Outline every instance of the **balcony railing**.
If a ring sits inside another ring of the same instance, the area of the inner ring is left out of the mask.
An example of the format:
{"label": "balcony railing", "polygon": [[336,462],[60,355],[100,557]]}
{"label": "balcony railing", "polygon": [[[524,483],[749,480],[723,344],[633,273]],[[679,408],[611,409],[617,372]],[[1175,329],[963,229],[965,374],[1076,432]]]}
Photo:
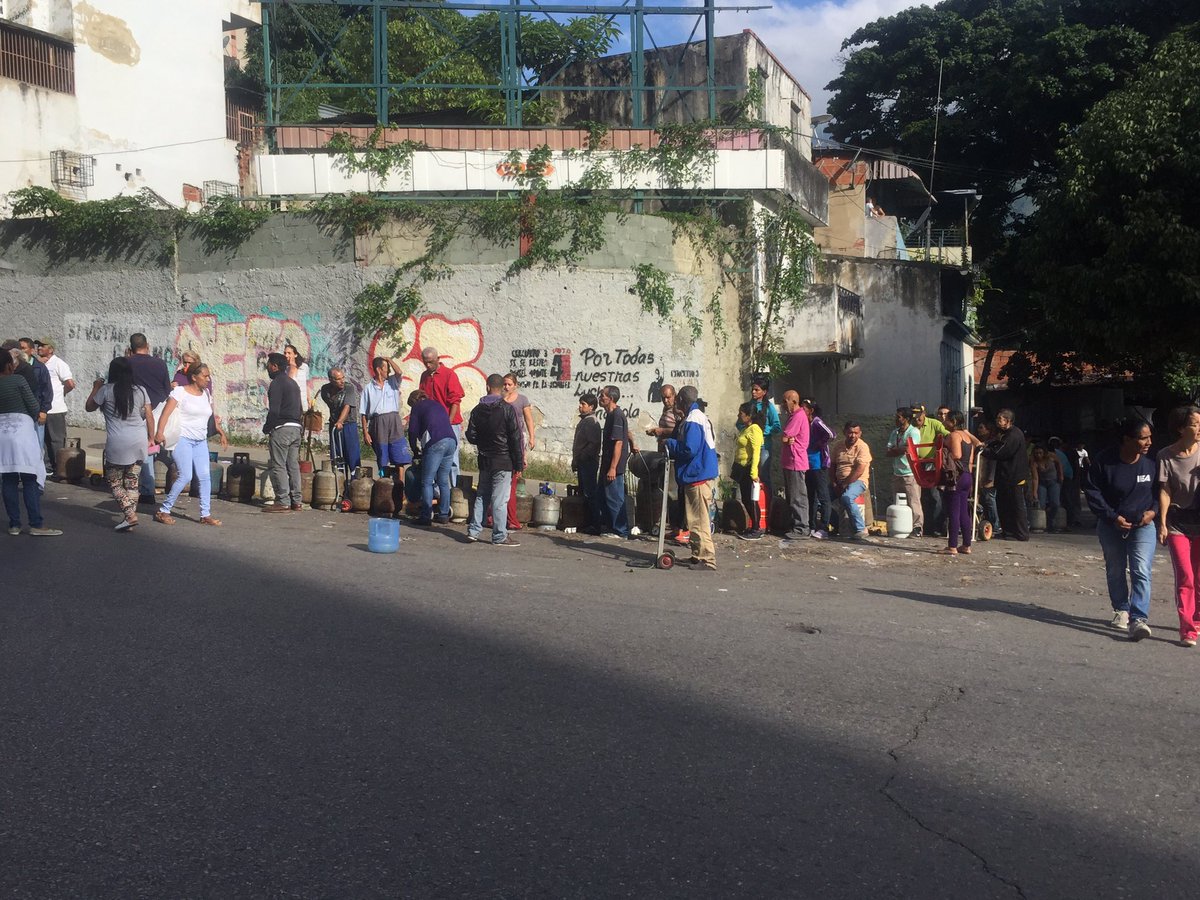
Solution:
{"label": "balcony railing", "polygon": [[0,19],[0,78],[5,78],[67,94],[75,94],[74,47],[71,43],[50,35],[5,21]]}

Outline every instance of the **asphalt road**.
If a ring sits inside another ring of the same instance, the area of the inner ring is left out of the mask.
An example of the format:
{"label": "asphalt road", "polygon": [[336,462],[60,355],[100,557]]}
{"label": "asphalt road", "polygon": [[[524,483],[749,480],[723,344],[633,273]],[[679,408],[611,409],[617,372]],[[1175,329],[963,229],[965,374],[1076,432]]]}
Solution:
{"label": "asphalt road", "polygon": [[815,542],[782,553],[776,540],[749,545],[722,539],[718,574],[631,568],[653,547],[532,534],[515,550],[465,543],[458,531],[406,529],[399,555],[366,553],[366,517],[317,512],[275,517],[222,503],[223,530],[145,523],[129,536],[111,533],[113,503],[97,490],[50,485],[46,517],[68,533],[60,539],[3,536],[0,626],[0,894],[6,897],[917,897],[922,898],[1195,897],[1198,816],[1197,653],[1175,646],[1169,564],[1155,564],[1154,638],[1134,646],[1110,631],[1094,537],[1051,537],[1022,547],[994,542],[957,561],[931,555],[933,540],[867,547]]}

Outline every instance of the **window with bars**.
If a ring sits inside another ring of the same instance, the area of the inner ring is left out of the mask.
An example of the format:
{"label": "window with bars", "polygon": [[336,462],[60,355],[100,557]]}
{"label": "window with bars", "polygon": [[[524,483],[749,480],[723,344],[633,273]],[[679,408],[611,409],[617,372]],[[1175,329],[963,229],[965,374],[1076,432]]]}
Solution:
{"label": "window with bars", "polygon": [[54,91],[69,94],[75,94],[74,49],[72,44],[50,35],[0,20],[0,77],[15,80]]}

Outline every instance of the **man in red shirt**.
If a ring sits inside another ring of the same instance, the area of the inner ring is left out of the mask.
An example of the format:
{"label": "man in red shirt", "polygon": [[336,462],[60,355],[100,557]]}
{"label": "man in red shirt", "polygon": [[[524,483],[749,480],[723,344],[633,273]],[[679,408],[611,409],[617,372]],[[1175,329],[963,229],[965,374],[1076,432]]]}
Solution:
{"label": "man in red shirt", "polygon": [[463,439],[461,403],[464,398],[464,391],[458,378],[451,369],[440,362],[438,351],[432,347],[424,347],[422,351],[422,360],[426,370],[420,378],[419,387],[427,396],[441,404],[446,410],[457,439],[450,476],[451,486],[457,485],[460,467],[459,450]]}

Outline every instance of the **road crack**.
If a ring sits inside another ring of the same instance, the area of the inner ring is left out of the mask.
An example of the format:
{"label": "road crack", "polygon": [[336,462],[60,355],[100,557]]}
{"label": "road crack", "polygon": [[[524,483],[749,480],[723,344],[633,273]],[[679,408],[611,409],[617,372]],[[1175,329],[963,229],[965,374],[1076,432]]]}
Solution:
{"label": "road crack", "polygon": [[977,860],[986,875],[1010,888],[1024,900],[1026,894],[1018,883],[1003,876],[996,871],[986,857],[969,845],[947,833],[939,830],[925,822],[892,793],[892,786],[899,773],[902,751],[911,746],[921,737],[923,727],[927,725],[932,714],[940,707],[949,702],[958,702],[965,694],[965,689],[957,686],[946,686],[924,710],[906,740],[886,752],[894,764],[893,771],[878,791],[909,820],[923,830],[963,850]]}

